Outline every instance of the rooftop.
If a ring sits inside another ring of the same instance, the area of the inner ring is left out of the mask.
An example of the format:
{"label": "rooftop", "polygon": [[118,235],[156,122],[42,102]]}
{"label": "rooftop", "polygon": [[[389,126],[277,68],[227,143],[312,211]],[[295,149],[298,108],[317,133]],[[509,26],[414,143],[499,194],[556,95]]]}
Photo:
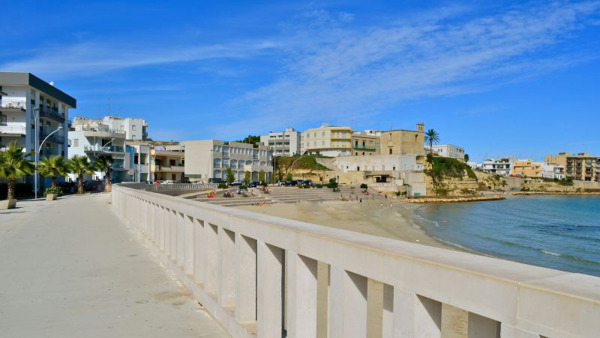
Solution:
{"label": "rooftop", "polygon": [[76,99],[74,98],[47,82],[30,73],[12,72],[0,72],[0,85],[9,86],[30,86],[39,90],[66,104],[72,108],[76,108]]}

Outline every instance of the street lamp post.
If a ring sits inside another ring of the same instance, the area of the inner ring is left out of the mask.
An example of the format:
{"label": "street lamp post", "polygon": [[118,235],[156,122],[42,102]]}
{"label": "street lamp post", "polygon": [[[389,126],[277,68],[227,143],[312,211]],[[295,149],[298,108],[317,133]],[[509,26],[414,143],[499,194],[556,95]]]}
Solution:
{"label": "street lamp post", "polygon": [[[35,199],[37,199],[38,191],[37,166],[39,159],[39,153],[41,150],[43,145],[48,138],[55,133],[63,129],[64,128],[60,125],[57,129],[48,134],[35,151],[34,177],[34,181]],[[39,131],[37,127],[38,122],[36,117],[36,140],[40,139],[39,138]],[[36,144],[37,146],[37,141]]]}

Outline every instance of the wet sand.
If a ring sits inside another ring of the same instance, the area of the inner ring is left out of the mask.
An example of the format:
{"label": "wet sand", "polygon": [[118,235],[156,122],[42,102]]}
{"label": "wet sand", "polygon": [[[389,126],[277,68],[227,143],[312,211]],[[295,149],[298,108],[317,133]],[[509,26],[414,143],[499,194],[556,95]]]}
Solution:
{"label": "wet sand", "polygon": [[421,227],[411,220],[412,211],[419,206],[392,200],[377,199],[373,200],[363,200],[362,205],[356,201],[301,202],[297,203],[275,204],[259,206],[241,206],[236,208],[316,224],[332,227],[415,243],[456,250],[457,248],[440,242],[429,236]]}

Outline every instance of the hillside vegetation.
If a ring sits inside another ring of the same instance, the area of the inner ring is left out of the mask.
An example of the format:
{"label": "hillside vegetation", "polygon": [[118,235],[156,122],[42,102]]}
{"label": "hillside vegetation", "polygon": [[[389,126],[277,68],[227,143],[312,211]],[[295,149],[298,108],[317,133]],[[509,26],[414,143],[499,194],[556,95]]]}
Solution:
{"label": "hillside vegetation", "polygon": [[321,156],[306,155],[304,156],[282,157],[277,157],[275,162],[276,166],[275,170],[278,171],[280,170],[286,172],[290,170],[298,169],[309,170],[329,170],[328,168],[316,162],[318,161],[315,159]]}

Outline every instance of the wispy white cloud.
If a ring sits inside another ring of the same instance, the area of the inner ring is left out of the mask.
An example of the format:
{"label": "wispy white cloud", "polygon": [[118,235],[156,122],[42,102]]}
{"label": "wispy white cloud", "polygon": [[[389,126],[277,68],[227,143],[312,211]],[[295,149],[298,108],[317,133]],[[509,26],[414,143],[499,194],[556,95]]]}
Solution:
{"label": "wispy white cloud", "polygon": [[[328,120],[332,122],[364,118],[365,114],[375,114],[378,110],[392,107],[408,100],[445,95],[453,95],[480,91],[505,83],[545,73],[598,57],[597,53],[563,51],[556,47],[571,39],[577,31],[594,24],[600,11],[600,1],[585,2],[557,2],[549,4],[524,5],[507,9],[492,15],[464,20],[459,15],[464,9],[440,10],[431,15],[422,15],[407,22],[393,19],[391,23],[359,28],[342,28],[336,23],[329,32],[322,26],[331,16],[321,12],[313,13],[319,23],[318,36],[313,44],[300,44],[289,50],[282,74],[275,82],[247,93],[237,104],[245,107],[250,103],[254,112],[228,129],[233,131],[244,126],[252,125],[256,122],[265,122],[272,128],[301,123]],[[297,27],[299,41],[309,41],[318,33],[312,28],[302,32],[302,27]],[[226,130],[221,125],[213,130]]]}
{"label": "wispy white cloud", "polygon": [[0,70],[7,71],[26,71],[49,76],[64,77],[68,76],[91,75],[130,68],[217,59],[237,59],[251,57],[269,50],[276,46],[273,42],[265,40],[263,41],[237,42],[235,43],[193,46],[187,45],[174,45],[167,42],[163,45],[155,44],[149,45],[143,41],[113,42],[85,42],[67,46],[61,46],[42,48],[31,51],[33,57],[0,65]]}

